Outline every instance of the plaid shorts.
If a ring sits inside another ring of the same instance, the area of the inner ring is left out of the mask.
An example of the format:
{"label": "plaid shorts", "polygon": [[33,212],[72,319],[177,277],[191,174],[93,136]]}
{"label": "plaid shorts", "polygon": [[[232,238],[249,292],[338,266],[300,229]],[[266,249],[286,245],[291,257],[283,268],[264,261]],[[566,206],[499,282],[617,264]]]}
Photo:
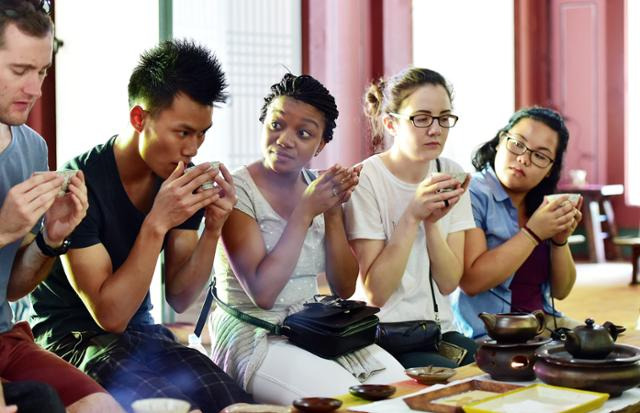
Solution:
{"label": "plaid shorts", "polygon": [[127,410],[131,412],[131,402],[140,399],[154,397],[167,397],[185,400],[191,403],[192,409],[199,408],[203,413],[216,412],[231,404],[239,402],[252,402],[251,397],[205,355],[196,350],[187,347],[177,342],[171,332],[161,325],[148,325],[144,326],[131,326],[122,334],[116,334],[89,332],[76,332],[66,337],[50,349],[85,372],[99,383]]}

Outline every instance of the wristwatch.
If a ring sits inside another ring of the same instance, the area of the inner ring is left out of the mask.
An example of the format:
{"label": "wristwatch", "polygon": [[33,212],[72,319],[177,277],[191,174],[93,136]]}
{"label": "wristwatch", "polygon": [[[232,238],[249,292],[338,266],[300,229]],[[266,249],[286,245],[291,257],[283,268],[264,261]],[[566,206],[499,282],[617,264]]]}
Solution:
{"label": "wristwatch", "polygon": [[64,254],[67,252],[71,244],[70,240],[67,237],[60,246],[56,248],[49,246],[44,239],[43,231],[39,231],[35,239],[37,245],[41,251],[45,256],[54,257]]}

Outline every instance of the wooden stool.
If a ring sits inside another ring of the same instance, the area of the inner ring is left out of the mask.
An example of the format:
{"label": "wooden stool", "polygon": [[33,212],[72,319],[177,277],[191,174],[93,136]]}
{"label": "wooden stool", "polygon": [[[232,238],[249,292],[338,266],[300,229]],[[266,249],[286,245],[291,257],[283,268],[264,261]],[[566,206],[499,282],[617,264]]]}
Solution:
{"label": "wooden stool", "polygon": [[615,244],[621,246],[630,246],[632,249],[632,276],[631,285],[638,284],[638,278],[639,266],[638,261],[640,257],[640,237],[617,237],[613,240]]}

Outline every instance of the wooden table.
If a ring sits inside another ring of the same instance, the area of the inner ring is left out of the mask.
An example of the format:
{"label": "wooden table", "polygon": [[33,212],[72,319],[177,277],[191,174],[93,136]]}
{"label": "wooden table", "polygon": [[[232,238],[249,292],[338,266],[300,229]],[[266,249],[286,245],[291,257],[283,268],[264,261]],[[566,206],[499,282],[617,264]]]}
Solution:
{"label": "wooden table", "polygon": [[620,184],[607,185],[591,184],[579,185],[581,186],[567,185],[559,185],[558,192],[569,193],[578,193],[583,196],[584,200],[581,211],[583,215],[582,224],[584,228],[588,246],[588,257],[591,262],[605,262],[607,258],[614,260],[619,259],[621,256],[619,247],[613,243],[613,239],[618,235],[614,211],[610,201],[610,197],[624,194],[624,186]]}
{"label": "wooden table", "polygon": [[[413,380],[407,380],[402,382],[392,383],[397,388],[396,393],[392,396],[393,398],[400,397],[413,393],[428,387],[418,383]],[[456,375],[447,380],[450,382],[486,374],[473,363],[466,366],[460,367],[456,369]],[[366,404],[371,402],[356,397],[348,394],[335,397],[343,402],[342,409],[335,411],[339,413],[350,413],[349,408],[360,405]],[[640,348],[640,330],[631,330],[623,333],[617,340],[618,343],[633,345]],[[636,412],[640,411],[640,406],[633,406],[639,410],[629,410],[629,412]]]}
{"label": "wooden table", "polygon": [[[392,397],[395,398],[404,396],[421,390],[429,386],[417,382],[411,379],[410,379],[392,384],[396,387],[396,391]],[[456,374],[447,380],[447,382],[452,382],[484,374],[484,372],[478,368],[476,364],[473,363],[466,366],[460,367],[456,369]],[[343,402],[342,407],[335,412],[339,413],[348,413],[350,407],[366,404],[372,402],[358,398],[348,393],[343,395],[335,397]]]}

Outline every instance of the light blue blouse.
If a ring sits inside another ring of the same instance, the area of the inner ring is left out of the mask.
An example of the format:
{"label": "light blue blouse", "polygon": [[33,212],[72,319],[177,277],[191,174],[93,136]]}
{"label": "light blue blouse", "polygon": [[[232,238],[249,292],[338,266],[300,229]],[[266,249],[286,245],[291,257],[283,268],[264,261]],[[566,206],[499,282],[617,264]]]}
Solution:
{"label": "light blue blouse", "polygon": [[[520,229],[518,222],[518,212],[511,200],[499,181],[492,167],[488,163],[483,170],[473,174],[469,189],[474,217],[477,227],[482,229],[485,233],[488,249],[493,249],[515,236]],[[464,334],[469,337],[477,338],[487,334],[484,324],[477,316],[480,312],[497,313],[511,312],[511,291],[509,287],[515,274],[511,274],[504,282],[491,290],[473,296],[469,296],[459,289],[451,296],[454,314]],[[543,284],[543,309],[546,313],[553,314],[549,281]]]}

